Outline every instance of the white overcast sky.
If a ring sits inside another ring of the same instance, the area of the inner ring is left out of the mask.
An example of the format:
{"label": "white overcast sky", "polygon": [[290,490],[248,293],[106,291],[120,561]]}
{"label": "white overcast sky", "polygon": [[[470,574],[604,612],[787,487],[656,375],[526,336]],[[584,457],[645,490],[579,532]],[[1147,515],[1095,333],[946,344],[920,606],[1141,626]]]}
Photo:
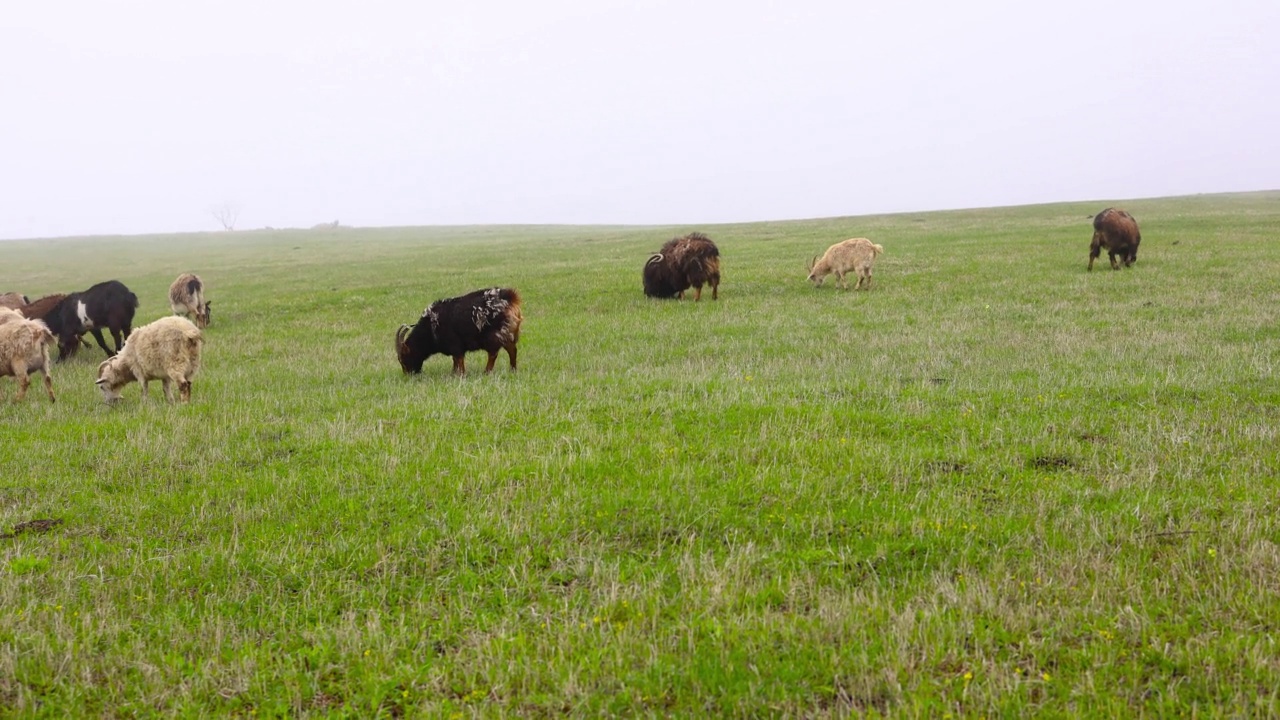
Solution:
{"label": "white overcast sky", "polygon": [[35,0],[7,3],[0,13],[0,238],[217,229],[209,208],[229,201],[240,208],[238,228],[305,226],[336,219],[356,226],[461,223],[705,223],[1280,188],[1280,0],[1043,3],[1030,1],[896,2],[581,0],[439,2],[435,0]]}

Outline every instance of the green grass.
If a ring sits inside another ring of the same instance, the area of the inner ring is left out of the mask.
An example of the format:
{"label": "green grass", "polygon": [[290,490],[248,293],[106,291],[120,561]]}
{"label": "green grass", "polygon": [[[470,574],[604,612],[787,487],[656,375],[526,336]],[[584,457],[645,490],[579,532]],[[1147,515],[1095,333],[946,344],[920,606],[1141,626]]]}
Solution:
{"label": "green grass", "polygon": [[[0,402],[0,532],[39,518],[65,521],[48,532],[0,539],[0,716],[845,716],[1280,715],[1280,529],[1278,495],[1280,192],[1127,202],[1145,237],[1134,269],[1084,271],[1095,203],[689,228],[575,227],[428,228],[252,232],[0,243],[0,289],[43,295],[118,277],[141,297],[138,325],[167,313],[167,284],[184,269],[201,273],[215,308],[191,405],[172,407],[129,386],[124,402],[107,408],[93,385],[98,349],[55,369],[56,405],[34,387],[24,403]],[[432,300],[495,284],[518,287],[525,301],[519,372],[480,376],[484,354],[469,356],[470,377],[451,379],[448,358],[431,358],[420,377],[402,376],[392,351],[393,332]],[[724,253],[720,301],[650,302],[639,291],[642,261],[667,238],[692,228],[707,231]],[[808,258],[850,235],[884,244],[870,293],[811,288],[804,278]]]}

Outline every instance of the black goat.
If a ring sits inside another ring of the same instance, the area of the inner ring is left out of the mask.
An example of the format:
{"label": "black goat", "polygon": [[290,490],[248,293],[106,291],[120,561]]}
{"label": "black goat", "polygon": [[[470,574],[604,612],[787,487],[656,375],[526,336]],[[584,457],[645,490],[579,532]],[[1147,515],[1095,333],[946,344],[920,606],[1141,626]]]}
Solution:
{"label": "black goat", "polygon": [[[118,353],[131,332],[131,325],[138,303],[137,296],[119,281],[113,280],[97,284],[85,291],[73,293],[62,299],[54,309],[44,317],[46,323],[59,340],[59,362],[76,353],[79,345],[79,336],[87,331],[92,333],[99,346],[111,357]],[[108,348],[102,334],[102,328],[110,329],[115,345],[115,352]]]}
{"label": "black goat", "polygon": [[700,233],[693,233],[686,236],[672,239],[663,245],[659,252],[651,256],[645,265],[643,274],[644,290],[646,296],[660,298],[683,298],[683,292],[691,286],[695,288],[695,301],[700,300],[703,284],[711,284],[713,299],[718,299],[718,287],[720,279],[719,250],[707,236]]}
{"label": "black goat", "polygon": [[520,298],[516,290],[498,287],[471,292],[463,296],[435,301],[425,309],[420,319],[414,326],[402,325],[396,333],[396,350],[404,373],[420,373],[425,360],[433,354],[448,354],[453,360],[453,374],[465,375],[464,357],[466,352],[480,350],[488,352],[487,374],[493,370],[499,349],[506,349],[512,372],[517,368],[517,346],[522,319]]}

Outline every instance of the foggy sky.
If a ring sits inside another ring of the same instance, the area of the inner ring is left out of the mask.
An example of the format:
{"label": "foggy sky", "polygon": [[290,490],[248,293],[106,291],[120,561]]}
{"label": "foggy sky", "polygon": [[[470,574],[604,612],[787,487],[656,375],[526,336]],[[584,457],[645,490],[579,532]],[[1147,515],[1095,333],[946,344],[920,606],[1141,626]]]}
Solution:
{"label": "foggy sky", "polygon": [[240,208],[237,228],[307,226],[337,219],[356,226],[473,223],[707,223],[1279,188],[1280,177],[1280,1],[1032,3],[995,1],[896,3],[737,0],[733,2],[566,0],[457,2],[281,0],[50,0],[7,4],[0,20],[0,238],[218,229],[209,208],[229,201]]}

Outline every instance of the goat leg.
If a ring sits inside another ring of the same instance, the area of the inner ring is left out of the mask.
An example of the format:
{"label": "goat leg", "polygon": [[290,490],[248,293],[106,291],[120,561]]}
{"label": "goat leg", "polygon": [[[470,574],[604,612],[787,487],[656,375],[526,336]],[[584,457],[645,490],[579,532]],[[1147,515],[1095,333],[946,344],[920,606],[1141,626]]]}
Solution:
{"label": "goat leg", "polygon": [[113,357],[116,353],[109,349],[107,345],[100,329],[95,327],[90,330],[91,333],[94,337],[100,348],[105,352],[108,357]]}

